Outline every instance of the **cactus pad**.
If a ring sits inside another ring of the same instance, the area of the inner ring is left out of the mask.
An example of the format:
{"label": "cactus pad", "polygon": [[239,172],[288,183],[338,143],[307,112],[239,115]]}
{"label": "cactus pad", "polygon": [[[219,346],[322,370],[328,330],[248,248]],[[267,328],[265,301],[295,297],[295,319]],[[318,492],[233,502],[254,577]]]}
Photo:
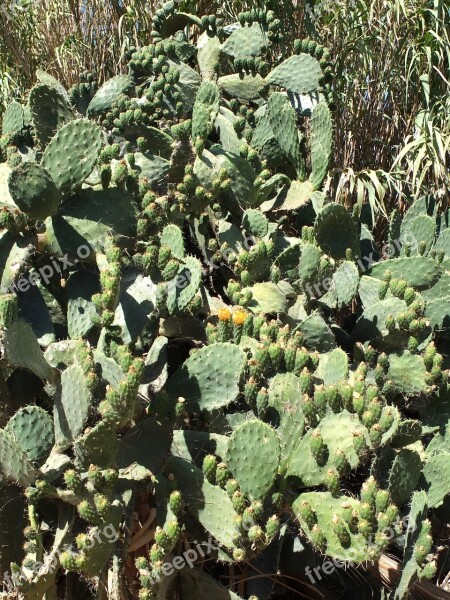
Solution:
{"label": "cactus pad", "polygon": [[97,160],[102,144],[102,134],[100,128],[86,119],[81,119],[70,122],[60,129],[47,146],[42,158],[42,165],[50,175],[61,193],[69,193],[80,187],[83,182],[91,173]]}
{"label": "cactus pad", "polygon": [[226,406],[235,400],[239,392],[238,384],[244,364],[245,357],[243,351],[230,343],[217,343],[199,350],[189,357],[183,365],[168,381],[165,388],[171,397],[176,398],[180,396],[185,397],[187,410],[194,412],[207,411]]}
{"label": "cactus pad", "polygon": [[229,441],[226,462],[232,474],[239,484],[241,491],[253,499],[263,499],[273,484],[278,470],[280,455],[280,447],[277,435],[274,429],[269,425],[257,420],[251,420],[242,424],[235,429]]}
{"label": "cactus pad", "polygon": [[9,190],[14,201],[19,208],[26,214],[32,218],[39,219],[44,219],[55,214],[58,208],[60,200],[58,191],[53,181],[44,168],[35,163],[30,162],[26,162],[13,169],[9,177]]}
{"label": "cactus pad", "polygon": [[306,94],[315,90],[319,87],[319,81],[322,76],[322,72],[319,64],[317,60],[309,55],[305,54],[300,54],[290,57],[272,70],[266,78],[267,83],[280,86],[292,92],[299,94]]}
{"label": "cactus pad", "polygon": [[19,410],[9,421],[5,429],[13,436],[20,447],[26,454],[32,463],[38,466],[47,459],[54,442],[53,422],[46,411],[36,406],[29,406]]}

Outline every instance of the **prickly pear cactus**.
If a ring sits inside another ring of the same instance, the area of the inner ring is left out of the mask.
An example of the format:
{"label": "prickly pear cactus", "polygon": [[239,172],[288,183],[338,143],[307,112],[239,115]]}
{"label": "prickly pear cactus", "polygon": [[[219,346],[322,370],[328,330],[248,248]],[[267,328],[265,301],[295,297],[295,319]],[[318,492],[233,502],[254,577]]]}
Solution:
{"label": "prickly pear cactus", "polygon": [[295,40],[293,56],[286,56],[281,24],[273,12],[254,9],[240,14],[237,23],[183,13],[170,1],[155,12],[151,43],[126,52],[126,71],[99,86],[88,73],[68,92],[51,76],[41,72],[24,105],[14,100],[3,113],[0,143],[0,382],[1,388],[0,473],[6,487],[16,482],[28,507],[20,553],[4,582],[15,596],[36,600],[55,598],[63,589],[66,597],[239,598],[220,582],[242,572],[241,595],[257,598],[249,571],[288,574],[293,563],[298,574],[325,557],[347,564],[376,564],[387,550],[400,554],[404,569],[395,596],[405,600],[415,580],[435,577],[440,519],[448,508],[450,491],[448,363],[444,346],[450,325],[450,239],[445,212],[430,212],[422,200],[392,217],[385,244],[364,255],[368,231],[358,214],[326,197],[323,186],[332,156],[332,67],[329,50],[310,39]]}

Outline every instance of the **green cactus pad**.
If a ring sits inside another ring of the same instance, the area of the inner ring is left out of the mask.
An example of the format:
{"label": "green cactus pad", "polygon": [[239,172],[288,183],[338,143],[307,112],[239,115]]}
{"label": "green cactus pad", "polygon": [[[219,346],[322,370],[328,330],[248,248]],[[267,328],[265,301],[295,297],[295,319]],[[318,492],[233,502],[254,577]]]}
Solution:
{"label": "green cactus pad", "polygon": [[416,355],[412,355],[406,351],[401,355],[391,355],[389,359],[389,370],[386,378],[391,381],[393,388],[399,392],[404,393],[419,393],[426,388],[425,378],[426,368],[421,357]]}
{"label": "green cactus pad", "polygon": [[128,75],[118,75],[107,81],[101,86],[92,99],[87,110],[87,113],[89,117],[95,116],[109,111],[117,98],[121,95],[125,93],[133,87],[133,83],[131,77]]}
{"label": "green cactus pad", "polygon": [[171,251],[172,256],[177,259],[182,260],[185,258],[185,250],[184,245],[183,234],[180,228],[175,225],[171,224],[166,226],[163,230],[161,234],[160,242],[161,246],[167,246]]}
{"label": "green cactus pad", "polygon": [[[312,198],[314,191],[313,185],[310,180],[302,181],[293,180],[287,190],[280,193],[276,200],[272,210],[277,211],[293,211],[301,208],[309,203]],[[269,204],[270,201],[266,203]]]}
{"label": "green cactus pad", "polygon": [[[170,158],[173,150],[173,146],[175,142],[173,137],[164,130],[158,129],[154,127],[139,128],[139,135],[145,138],[146,148],[149,153],[166,159]],[[127,131],[123,134],[127,137]]]}
{"label": "green cactus pad", "polygon": [[54,371],[45,360],[34,332],[29,324],[21,321],[15,321],[9,327],[4,336],[5,359],[11,366],[24,368],[32,372],[42,379],[52,381],[54,377]]}
{"label": "green cactus pad", "polygon": [[278,85],[285,88],[290,91],[299,94],[306,94],[315,90],[319,87],[319,81],[322,76],[322,72],[319,64],[317,60],[308,54],[299,54],[288,58],[272,70],[266,78],[266,82],[272,85]]}
{"label": "green cactus pad", "polygon": [[81,367],[77,365],[72,365],[65,370],[61,375],[61,385],[55,397],[55,403],[54,414],[56,447],[61,450],[66,449],[83,430],[90,411],[92,400],[85,376]]}
{"label": "green cactus pad", "polygon": [[432,508],[439,507],[450,492],[450,476],[448,467],[450,458],[450,452],[446,451],[432,456],[428,459],[424,466],[423,471],[424,488],[426,489],[429,506]]}
{"label": "green cactus pad", "polygon": [[222,52],[237,59],[245,59],[254,56],[260,55],[265,49],[268,43],[266,35],[263,29],[259,23],[255,22],[249,27],[245,26],[235,30],[225,42],[222,47]]}
{"label": "green cactus pad", "polygon": [[[162,422],[153,416],[142,421],[130,430],[120,441],[117,454],[117,464],[119,468],[126,468],[130,465],[136,463],[155,473],[159,472],[165,460],[170,453],[170,449],[172,440],[172,430],[173,424],[169,418]],[[152,440],[153,451],[149,453],[148,446],[149,440]]]}
{"label": "green cactus pad", "polygon": [[242,76],[238,74],[233,74],[220,77],[217,82],[218,86],[228,95],[235,98],[241,102],[248,103],[262,97],[261,96],[266,86],[266,81],[259,75],[246,75]]}
{"label": "green cactus pad", "polygon": [[333,385],[348,378],[348,356],[342,349],[337,348],[326,354],[322,354],[320,359],[319,366],[315,374],[317,376],[322,378],[325,385]]}
{"label": "green cactus pad", "polygon": [[259,210],[253,209],[249,209],[244,212],[242,220],[242,224],[246,231],[249,234],[259,238],[263,238],[268,232],[268,226],[269,224],[267,219]]}
{"label": "green cactus pad", "polygon": [[439,236],[436,241],[434,245],[433,249],[437,251],[444,251],[446,258],[450,257],[450,229],[445,229],[439,233]]}
{"label": "green cactus pad", "polygon": [[24,162],[11,171],[9,178],[9,191],[16,205],[26,214],[32,218],[37,219],[44,219],[55,214],[59,206],[60,198],[58,191],[51,177],[43,167],[31,162]]}
{"label": "green cactus pad", "polygon": [[70,275],[66,286],[68,298],[67,311],[67,316],[68,332],[71,339],[84,338],[93,329],[94,325],[92,318],[96,313],[95,307],[91,299],[93,295],[101,291],[98,277],[91,272],[77,271]]}
{"label": "green cactus pad", "polygon": [[147,178],[150,187],[157,189],[164,181],[169,171],[170,165],[169,161],[159,156],[150,154],[143,154],[139,152],[135,152],[135,162],[136,168],[141,176]]}
{"label": "green cactus pad", "polygon": [[176,310],[183,310],[194,297],[198,290],[201,280],[202,271],[200,262],[196,258],[188,256],[180,266],[176,276],[168,285],[167,308],[172,315]]}
{"label": "green cactus pad", "polygon": [[[129,193],[115,188],[109,188],[108,190],[92,189],[85,189],[64,204],[64,213],[46,220],[46,233],[44,237],[44,245],[48,251],[59,257],[68,254],[71,258],[93,260],[95,254],[86,255],[87,251],[84,247],[99,252],[103,251],[105,241],[113,234],[119,237],[128,238],[136,236],[137,211],[132,197]],[[77,253],[83,248],[81,256]]]}
{"label": "green cactus pad", "polygon": [[49,143],[42,157],[42,165],[50,175],[61,193],[69,193],[80,187],[83,182],[91,173],[97,160],[102,144],[102,132],[98,126],[86,119],[80,119],[71,122],[62,127]]}
{"label": "green cactus pad", "polygon": [[204,528],[220,543],[227,548],[234,548],[233,540],[237,532],[235,521],[236,514],[227,493],[217,486],[211,484],[204,478],[202,470],[189,463],[181,458],[171,457],[166,461],[165,468],[166,474],[173,474],[184,499],[188,507],[188,512],[201,523]]}
{"label": "green cactus pad", "polygon": [[199,67],[203,80],[210,80],[214,78],[216,73],[217,67],[219,63],[222,45],[218,36],[210,37],[207,32],[205,32],[199,36],[197,44],[197,59]]}
{"label": "green cactus pad", "polygon": [[61,127],[65,125],[75,118],[75,114],[69,103],[68,99],[53,86],[42,83],[38,83],[31,89],[29,97],[29,101],[33,123],[36,133],[40,143],[43,147],[47,145],[51,139]]}
{"label": "green cactus pad", "polygon": [[392,500],[397,506],[401,507],[410,497],[417,485],[422,469],[422,461],[418,452],[407,448],[402,448],[396,455],[393,461],[389,472],[388,487]]}
{"label": "green cactus pad", "polygon": [[179,430],[173,431],[173,440],[171,450],[173,455],[194,463],[201,469],[203,460],[206,455],[215,455],[221,461],[225,461],[229,440],[228,436],[201,431]]}
{"label": "green cactus pad", "polygon": [[407,306],[404,301],[394,297],[390,297],[368,306],[364,311],[357,323],[353,331],[353,336],[361,341],[365,341],[377,338],[383,336],[387,336],[388,332],[386,326],[386,320],[391,314],[394,318],[399,314],[406,312]]}
{"label": "green cactus pad", "polygon": [[226,406],[233,402],[238,397],[240,376],[244,366],[245,356],[242,350],[234,345],[226,343],[218,343],[200,349],[187,359],[183,365],[169,380],[165,388],[171,397],[176,399],[180,396],[186,398],[186,409],[193,412],[208,411]]}
{"label": "green cactus pad", "polygon": [[435,220],[426,215],[419,215],[411,221],[403,221],[400,236],[400,241],[404,244],[410,244],[411,255],[417,255],[420,242],[425,242],[425,255],[429,252],[433,246],[435,240],[436,224]]}
{"label": "green cactus pad", "polygon": [[192,137],[194,145],[198,139],[205,141],[211,133],[214,127],[214,123],[217,117],[219,110],[220,91],[216,84],[210,81],[204,81],[201,85],[197,93],[196,99],[194,104],[192,116]]}
{"label": "green cactus pad", "polygon": [[276,432],[270,425],[257,420],[252,420],[244,423],[235,429],[229,441],[226,462],[232,474],[239,484],[241,491],[253,499],[263,499],[275,481],[280,459],[280,446]]}
{"label": "green cactus pad", "polygon": [[299,277],[303,284],[310,282],[318,276],[320,261],[322,254],[319,248],[313,244],[307,242],[302,245],[302,248],[299,266]]}
{"label": "green cactus pad", "polygon": [[383,261],[372,266],[367,274],[378,279],[382,279],[386,271],[390,271],[393,278],[406,280],[409,285],[417,289],[425,289],[433,286],[438,280],[441,274],[441,269],[438,263],[431,258],[420,256],[415,257],[404,257],[391,259]]}
{"label": "green cactus pad", "polygon": [[42,84],[44,84],[57,90],[59,94],[68,100],[69,98],[68,93],[62,84],[54,77],[48,73],[40,69],[37,69],[36,72],[37,81]]}
{"label": "green cactus pad", "polygon": [[[349,496],[342,496],[338,498],[334,498],[329,492],[308,492],[300,495],[294,502],[292,506],[292,510],[299,521],[304,533],[311,539],[311,529],[300,514],[302,514],[301,505],[305,502],[309,504],[316,515],[318,528],[324,533],[326,540],[326,548],[323,552],[327,555],[343,561],[350,561],[358,563],[364,563],[368,558],[368,546],[367,539],[360,533],[355,534],[347,525],[344,513],[343,505],[349,505],[356,512],[360,504],[358,500]],[[349,543],[343,546],[332,527],[332,521],[336,514],[342,522],[348,535]]]}
{"label": "green cactus pad", "polygon": [[327,204],[317,216],[314,228],[317,242],[324,252],[326,252],[336,259],[341,259],[346,257],[346,251],[348,247],[352,250],[354,255],[359,255],[359,238],[356,226],[351,215],[346,208],[338,204]]}
{"label": "green cactus pad", "polygon": [[221,113],[227,110],[222,107],[219,112],[215,121],[214,126],[220,138],[220,142],[224,150],[237,154],[239,153],[239,148],[246,145],[244,138],[239,138],[233,125],[233,121],[229,119]]}
{"label": "green cactus pad", "polygon": [[15,440],[12,434],[4,429],[0,429],[0,475],[10,480],[15,481],[24,487],[31,485],[35,480],[38,473],[34,468],[26,453],[18,444]]}
{"label": "green cactus pad", "polygon": [[21,132],[24,126],[24,111],[22,105],[16,101],[12,101],[7,107],[5,111],[2,116],[2,135],[14,135]]}
{"label": "green cactus pad", "polygon": [[306,318],[301,324],[299,330],[304,335],[305,345],[309,350],[317,350],[321,352],[326,352],[333,349],[336,345],[335,339],[333,333],[319,313],[313,313]]}
{"label": "green cactus pad", "polygon": [[54,441],[53,421],[45,410],[36,406],[28,406],[19,410],[15,414],[9,421],[5,428],[13,437],[32,463],[36,466],[40,466],[48,456],[53,445]]}
{"label": "green cactus pad", "polygon": [[303,177],[304,171],[304,166],[300,148],[299,133],[296,123],[297,119],[295,111],[292,107],[287,97],[277,91],[271,94],[268,103],[268,115],[270,124],[274,135],[279,145],[286,156],[296,170],[299,178]]}
{"label": "green cactus pad", "polygon": [[[0,231],[0,260],[1,268],[0,292],[12,291],[15,286],[15,282],[19,280],[24,273],[27,263],[31,258],[35,251],[35,247],[30,243],[30,239],[24,236],[19,237],[6,230]],[[25,280],[25,287],[27,283]]]}
{"label": "green cactus pad", "polygon": [[425,317],[430,323],[430,327],[433,329],[448,329],[450,326],[450,295],[433,300],[428,300],[426,304],[425,313]]}
{"label": "green cactus pad", "polygon": [[311,122],[311,160],[312,170],[310,178],[313,185],[314,190],[319,189],[327,173],[332,147],[332,125],[331,114],[327,104],[322,101],[317,104],[312,111]]}
{"label": "green cactus pad", "polygon": [[323,439],[328,449],[328,456],[322,467],[317,462],[311,452],[310,445],[311,434],[313,430],[309,430],[302,439],[292,456],[287,471],[287,476],[299,477],[303,485],[310,486],[325,484],[327,471],[334,468],[335,455],[338,449],[343,451],[351,468],[355,468],[359,463],[359,459],[353,447],[353,432],[359,433],[365,436],[367,444],[370,448],[371,445],[367,430],[361,423],[356,415],[344,410],[338,414],[329,414],[322,419],[319,428]]}
{"label": "green cactus pad", "polygon": [[343,261],[333,274],[333,280],[338,301],[338,303],[341,307],[348,305],[357,293],[360,280],[358,269],[355,263],[348,261]]}
{"label": "green cactus pad", "polygon": [[102,420],[92,428],[87,430],[84,435],[76,439],[73,445],[73,449],[75,457],[75,467],[87,470],[92,463],[99,467],[105,469],[110,467],[115,464],[115,460],[118,448],[118,440],[116,430]]}

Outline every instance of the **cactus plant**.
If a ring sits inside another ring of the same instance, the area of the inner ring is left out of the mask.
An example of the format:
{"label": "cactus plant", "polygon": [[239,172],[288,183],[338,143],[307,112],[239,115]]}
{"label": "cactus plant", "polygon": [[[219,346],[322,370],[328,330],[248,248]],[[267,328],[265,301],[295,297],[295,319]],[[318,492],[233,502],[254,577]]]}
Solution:
{"label": "cactus plant", "polygon": [[[31,599],[55,597],[66,581],[68,596],[83,586],[83,593],[118,597],[119,582],[141,598],[171,598],[176,588],[183,598],[236,597],[214,579],[228,564],[256,568],[264,560],[283,575],[281,556],[295,555],[304,567],[323,556],[361,563],[377,561],[391,542],[386,530],[401,535],[399,516],[412,498],[411,521],[420,524],[417,534],[406,530],[398,598],[404,598],[416,578],[434,577],[432,517],[449,496],[448,435],[435,430],[449,421],[445,335],[449,328],[448,229],[442,226],[448,214],[426,214],[421,202],[392,215],[386,238],[397,250],[385,261],[379,248],[369,257],[363,256],[368,228],[356,212],[332,201],[323,188],[332,154],[333,122],[329,102],[333,75],[329,52],[313,40],[295,40],[293,56],[286,56],[280,24],[271,10],[251,9],[230,26],[221,17],[188,15],[170,1],[155,12],[151,42],[125,52],[127,71],[100,86],[88,75],[68,92],[51,76],[41,72],[29,96],[29,109],[14,101],[3,113],[0,164],[0,314],[2,410],[0,437],[0,475],[21,485],[28,505],[24,552],[10,568],[15,593]],[[209,555],[200,568],[176,573],[171,562],[185,555],[204,559],[207,545]],[[303,94],[316,99],[310,111],[297,108]],[[303,540],[294,553],[288,539],[294,530]],[[37,564],[54,560],[54,572],[44,573]],[[26,162],[18,148],[29,148]]]}

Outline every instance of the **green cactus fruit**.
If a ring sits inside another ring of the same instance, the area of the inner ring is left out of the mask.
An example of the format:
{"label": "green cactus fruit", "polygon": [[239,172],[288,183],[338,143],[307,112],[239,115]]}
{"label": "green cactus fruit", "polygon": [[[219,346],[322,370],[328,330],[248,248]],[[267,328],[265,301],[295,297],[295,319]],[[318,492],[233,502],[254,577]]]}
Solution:
{"label": "green cactus fruit", "polygon": [[97,511],[94,505],[87,500],[82,500],[77,506],[78,513],[80,517],[89,523],[94,525],[98,524],[101,520]]}
{"label": "green cactus fruit", "polygon": [[252,407],[255,403],[257,398],[259,386],[256,380],[251,376],[244,386],[244,394],[246,402]]}
{"label": "green cactus fruit", "polygon": [[0,294],[0,327],[3,329],[7,329],[12,323],[18,319],[19,310],[18,299],[16,295],[11,293]]}
{"label": "green cactus fruit", "polygon": [[61,566],[67,571],[77,571],[78,568],[76,558],[77,555],[69,551],[65,551],[60,554],[59,559]]}
{"label": "green cactus fruit", "polygon": [[376,448],[376,447],[381,446],[380,445],[382,441],[382,430],[379,424],[375,423],[377,424],[372,425],[369,431],[369,436],[373,446]]}
{"label": "green cactus fruit", "polygon": [[76,493],[80,493],[83,490],[84,486],[80,477],[79,473],[73,469],[68,469],[64,474],[64,481],[68,489]]}
{"label": "green cactus fruit", "polygon": [[256,403],[257,412],[259,416],[264,415],[268,407],[269,403],[269,394],[267,389],[263,387],[264,388],[260,388],[257,394],[255,403]]}
{"label": "green cactus fruit", "polygon": [[274,539],[277,534],[278,534],[280,527],[280,523],[279,519],[276,515],[272,515],[267,521],[266,525],[265,530],[266,537],[270,540]]}
{"label": "green cactus fruit", "polygon": [[244,495],[240,492],[236,490],[233,494],[231,499],[234,510],[239,514],[243,514],[246,507],[246,503]]}
{"label": "green cactus fruit", "polygon": [[334,469],[328,469],[326,473],[325,482],[329,491],[330,491],[332,495],[336,497],[339,496],[340,490],[340,481],[338,472]]}
{"label": "green cactus fruit", "polygon": [[326,445],[319,429],[315,429],[317,430],[313,431],[310,437],[310,445],[311,453],[316,460],[320,465],[324,461],[324,457],[327,451]]}
{"label": "green cactus fruit", "polygon": [[363,433],[359,431],[352,432],[353,447],[358,457],[364,457],[368,450],[368,445],[365,437]]}
{"label": "green cactus fruit", "polygon": [[436,575],[437,571],[437,561],[433,560],[427,563],[426,563],[424,567],[420,570],[420,579],[425,581],[429,581],[434,579]]}
{"label": "green cactus fruit", "polygon": [[304,416],[308,423],[316,425],[317,421],[317,413],[316,406],[313,400],[306,394],[304,394],[302,400],[302,408]]}
{"label": "green cactus fruit", "polygon": [[171,544],[171,539],[167,532],[161,527],[157,527],[155,531],[155,542],[165,553],[169,551]]}
{"label": "green cactus fruit", "polygon": [[369,521],[369,520],[362,518],[358,520],[358,530],[361,535],[365,538],[368,539],[373,533],[373,527]]}
{"label": "green cactus fruit", "polygon": [[[224,463],[218,463],[216,467],[216,482],[220,487],[224,489],[228,480],[230,479],[231,475],[229,470],[226,464]],[[216,459],[213,456],[214,460]]]}
{"label": "green cactus fruit", "polygon": [[327,545],[327,540],[325,535],[321,528],[316,524],[312,528],[310,532],[310,537],[311,541],[315,548],[321,552],[325,552]]}
{"label": "green cactus fruit", "polygon": [[182,495],[180,491],[174,490],[169,497],[169,506],[175,516],[179,516],[182,512],[184,507],[184,503]]}
{"label": "green cactus fruit", "polygon": [[342,449],[338,448],[335,454],[334,460],[337,472],[341,477],[345,475],[349,472],[351,468],[348,460],[345,453]]}
{"label": "green cactus fruit", "polygon": [[210,483],[215,483],[216,476],[217,464],[216,457],[212,455],[206,455],[203,461],[202,469],[205,476]]}
{"label": "green cactus fruit", "polygon": [[327,406],[327,396],[325,387],[322,385],[316,385],[314,392],[314,404],[318,413],[323,416],[326,412]]}
{"label": "green cactus fruit", "polygon": [[284,349],[284,360],[287,372],[294,372],[297,348],[296,344],[292,340],[287,343]]}
{"label": "green cactus fruit", "polygon": [[343,547],[348,547],[351,541],[349,532],[348,531],[347,526],[344,520],[340,518],[339,514],[334,514],[332,518],[332,526],[333,530]]}
{"label": "green cactus fruit", "polygon": [[376,514],[385,512],[390,503],[390,495],[388,490],[379,489],[376,493],[375,498],[375,504]]}
{"label": "green cactus fruit", "polygon": [[303,500],[299,505],[298,509],[301,517],[311,530],[317,522],[317,517],[314,511],[309,502]]}
{"label": "green cactus fruit", "polygon": [[102,471],[98,466],[94,465],[90,465],[88,469],[87,474],[88,479],[96,489],[101,489],[105,483]]}
{"label": "green cactus fruit", "polygon": [[235,492],[239,490],[239,485],[236,479],[229,479],[226,483],[225,489],[230,498],[232,498]]}
{"label": "green cactus fruit", "polygon": [[363,395],[362,394],[355,391],[354,393],[353,391],[353,411],[359,415],[362,415],[364,411],[365,407],[365,399]]}
{"label": "green cactus fruit", "polygon": [[[360,498],[361,498],[361,502],[370,504],[371,505],[375,505],[375,499],[378,491],[378,487],[375,477],[371,476],[362,484]],[[383,508],[379,510],[384,510]]]}

